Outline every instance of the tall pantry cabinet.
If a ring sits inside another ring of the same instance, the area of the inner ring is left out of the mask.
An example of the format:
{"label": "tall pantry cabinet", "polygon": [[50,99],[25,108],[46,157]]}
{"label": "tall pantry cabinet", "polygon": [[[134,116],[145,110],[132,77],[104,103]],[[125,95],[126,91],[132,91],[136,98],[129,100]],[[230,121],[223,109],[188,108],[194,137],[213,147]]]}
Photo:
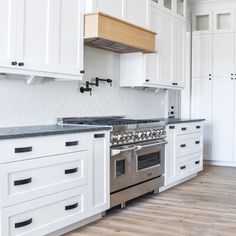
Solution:
{"label": "tall pantry cabinet", "polygon": [[236,42],[235,37],[236,33],[235,26],[235,14],[233,9],[228,10],[222,10],[198,12],[193,12],[192,17],[193,30],[192,45],[192,117],[206,117],[204,140],[205,151],[204,156],[205,160],[232,165],[236,160],[234,157],[234,137],[236,133],[234,129],[235,124],[234,121],[236,117],[235,109],[236,103],[235,99],[236,95],[236,85],[235,54]]}

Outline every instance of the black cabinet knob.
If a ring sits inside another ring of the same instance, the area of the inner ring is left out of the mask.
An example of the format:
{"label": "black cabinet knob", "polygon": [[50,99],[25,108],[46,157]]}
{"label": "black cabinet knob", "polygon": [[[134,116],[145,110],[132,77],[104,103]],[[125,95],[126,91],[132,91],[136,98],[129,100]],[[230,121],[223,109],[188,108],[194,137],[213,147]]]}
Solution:
{"label": "black cabinet knob", "polygon": [[21,67],[25,65],[24,64],[23,62],[19,62],[18,65],[19,66]]}
{"label": "black cabinet knob", "polygon": [[16,66],[17,64],[16,60],[15,62],[14,60],[11,64],[12,66]]}
{"label": "black cabinet knob", "polygon": [[85,74],[85,70],[81,70],[80,72],[81,74]]}
{"label": "black cabinet knob", "polygon": [[144,80],[147,82],[150,82],[150,80],[148,79]]}

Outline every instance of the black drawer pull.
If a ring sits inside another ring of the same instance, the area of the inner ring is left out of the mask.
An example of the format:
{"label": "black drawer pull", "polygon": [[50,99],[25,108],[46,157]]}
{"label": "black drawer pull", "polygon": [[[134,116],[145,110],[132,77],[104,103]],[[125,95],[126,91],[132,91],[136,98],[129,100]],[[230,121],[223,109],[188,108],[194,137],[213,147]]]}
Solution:
{"label": "black drawer pull", "polygon": [[23,62],[19,62],[18,65],[19,66],[21,67],[25,65],[24,64]]}
{"label": "black drawer pull", "polygon": [[182,144],[181,147],[182,148],[186,147],[186,144]]}
{"label": "black drawer pull", "polygon": [[196,141],[195,144],[200,144],[200,141]]}
{"label": "black drawer pull", "polygon": [[103,133],[101,134],[94,134],[94,138],[104,138],[105,136],[105,134]]}
{"label": "black drawer pull", "polygon": [[72,146],[78,146],[79,145],[79,141],[69,141],[71,142],[67,142],[66,141],[65,146],[69,147]]}
{"label": "black drawer pull", "polygon": [[200,161],[196,161],[195,163],[196,165],[200,164]]}
{"label": "black drawer pull", "polygon": [[196,126],[196,129],[200,129],[202,127],[200,126]]}
{"label": "black drawer pull", "polygon": [[65,206],[65,210],[68,211],[66,210],[71,210],[77,208],[78,207],[78,203],[76,203],[72,205]]}
{"label": "black drawer pull", "polygon": [[80,72],[81,74],[85,74],[85,70],[81,70]]}
{"label": "black drawer pull", "polygon": [[78,172],[78,168],[72,168],[74,169],[69,169],[65,170],[65,174],[72,174]]}
{"label": "black drawer pull", "polygon": [[32,146],[31,147],[27,147],[15,148],[15,153],[23,153],[32,152],[33,149]]}
{"label": "black drawer pull", "polygon": [[33,220],[32,221],[32,217],[31,219],[21,222],[15,223],[15,228],[19,228],[24,227],[31,224]]}
{"label": "black drawer pull", "polygon": [[186,166],[181,166],[180,168],[181,170],[186,169]]}
{"label": "black drawer pull", "polygon": [[183,128],[180,130],[185,131],[187,130],[187,128]]}
{"label": "black drawer pull", "polygon": [[26,178],[28,179],[16,180],[14,182],[14,186],[17,186],[24,185],[28,184],[32,182],[32,178]]}
{"label": "black drawer pull", "polygon": [[17,62],[16,61],[12,61],[11,65],[14,66],[18,65],[17,64]]}
{"label": "black drawer pull", "polygon": [[177,86],[179,84],[177,83],[173,83],[171,84]]}
{"label": "black drawer pull", "polygon": [[169,129],[175,129],[175,126],[169,126]]}

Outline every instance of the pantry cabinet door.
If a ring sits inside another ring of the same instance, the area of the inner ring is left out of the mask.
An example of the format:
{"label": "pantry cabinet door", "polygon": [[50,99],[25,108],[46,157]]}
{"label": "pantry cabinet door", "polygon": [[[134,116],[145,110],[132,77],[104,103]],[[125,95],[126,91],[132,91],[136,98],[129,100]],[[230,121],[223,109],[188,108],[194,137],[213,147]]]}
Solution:
{"label": "pantry cabinet door", "polygon": [[193,35],[192,46],[192,77],[196,78],[207,77],[211,76],[212,74],[212,34],[207,34],[205,35]]}
{"label": "pantry cabinet door", "polygon": [[[76,0],[58,0],[54,2],[56,6],[55,19],[54,52],[55,57],[54,58],[55,63],[54,68],[55,72],[64,74],[75,75],[79,75],[83,74],[83,42],[84,8],[84,1]],[[82,79],[79,76],[78,79]]]}
{"label": "pantry cabinet door", "polygon": [[18,68],[22,69],[38,71],[52,71],[52,62],[53,28],[53,16],[54,6],[52,0],[42,0],[38,1],[26,0],[17,0],[17,50]]}
{"label": "pantry cabinet door", "polygon": [[148,19],[149,15],[149,0],[139,0],[137,5],[137,0],[123,0],[125,1],[124,5],[125,9],[125,20],[126,20],[131,23],[132,23],[141,27],[147,28],[149,25]]}
{"label": "pantry cabinet door", "polygon": [[211,160],[211,144],[212,140],[211,135],[212,129],[211,131],[212,113],[212,80],[210,80],[206,77],[204,78],[193,78],[192,83],[192,104],[191,117],[195,119],[199,118],[200,119],[204,118],[207,120],[203,123],[204,127],[204,159],[207,160]]}
{"label": "pantry cabinet door", "polygon": [[234,80],[227,78],[214,78],[213,81],[212,107],[212,160],[216,161],[229,162],[233,162],[234,141],[233,143],[234,135],[233,129],[234,125],[234,104],[233,106],[234,100]]}
{"label": "pantry cabinet door", "polygon": [[1,0],[0,3],[0,67],[13,67],[15,66],[11,64],[16,60],[16,21],[16,4],[17,0]]}
{"label": "pantry cabinet door", "polygon": [[235,34],[233,33],[227,33],[219,34],[221,33],[217,34],[214,34],[213,37],[213,76],[219,78],[226,77],[230,78],[232,73],[233,76],[235,64]]}
{"label": "pantry cabinet door", "polygon": [[173,42],[174,46],[173,51],[173,63],[172,61],[173,68],[172,85],[175,87],[184,87],[185,83],[185,50],[186,44],[185,46],[186,38],[186,23],[183,21],[178,20],[174,20]]}

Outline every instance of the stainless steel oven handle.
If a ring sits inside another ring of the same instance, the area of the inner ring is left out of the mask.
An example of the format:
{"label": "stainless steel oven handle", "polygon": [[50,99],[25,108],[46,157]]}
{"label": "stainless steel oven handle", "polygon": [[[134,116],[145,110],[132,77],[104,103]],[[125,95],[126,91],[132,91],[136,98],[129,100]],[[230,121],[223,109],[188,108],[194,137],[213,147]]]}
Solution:
{"label": "stainless steel oven handle", "polygon": [[137,149],[134,149],[137,147],[130,147],[132,148],[120,149],[111,149],[111,156],[114,156],[119,154],[123,152],[129,151],[133,151]]}
{"label": "stainless steel oven handle", "polygon": [[143,148],[155,146],[167,144],[169,142],[166,141],[164,142],[156,143],[145,145],[140,146],[142,145],[139,146],[135,146],[134,150],[137,151],[141,150]]}

